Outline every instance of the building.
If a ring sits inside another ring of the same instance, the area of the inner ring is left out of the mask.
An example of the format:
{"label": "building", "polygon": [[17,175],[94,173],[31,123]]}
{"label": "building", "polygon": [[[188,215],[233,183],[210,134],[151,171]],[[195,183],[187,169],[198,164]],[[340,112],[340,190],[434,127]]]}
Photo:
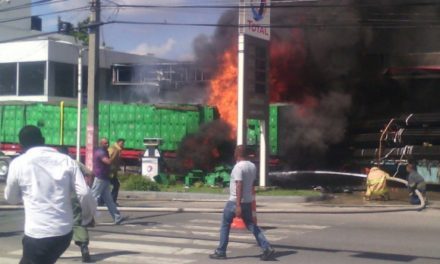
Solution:
{"label": "building", "polygon": [[[31,16],[31,0],[0,0],[0,102],[18,101],[31,102],[72,101],[77,98],[78,84],[78,66],[80,50],[85,50],[84,46],[67,31],[63,31],[63,25],[72,25],[59,19],[58,24],[59,33],[51,34],[41,32],[41,18]],[[203,85],[207,75],[200,70],[192,62],[179,62],[159,59],[150,54],[145,56],[119,52],[107,47],[100,47],[100,76],[99,99],[110,101],[133,102],[147,102],[158,101],[168,91],[172,93],[179,93],[179,89],[185,86],[198,86]],[[82,89],[85,100],[87,93],[87,52],[82,52]]]}
{"label": "building", "polygon": [[[73,99],[77,97],[78,73],[78,61],[80,49],[85,48],[73,42],[67,42],[63,40],[57,40],[54,36],[43,39],[5,43],[0,43],[0,101],[33,101],[44,102]],[[143,56],[119,52],[105,48],[100,48],[100,100],[124,99],[119,96],[121,92],[121,88],[117,87],[112,84],[112,76],[111,68],[113,64],[123,63],[126,64],[148,64],[162,62],[164,61],[150,56]],[[82,58],[82,83],[83,93],[87,95],[87,52],[84,52]]]}

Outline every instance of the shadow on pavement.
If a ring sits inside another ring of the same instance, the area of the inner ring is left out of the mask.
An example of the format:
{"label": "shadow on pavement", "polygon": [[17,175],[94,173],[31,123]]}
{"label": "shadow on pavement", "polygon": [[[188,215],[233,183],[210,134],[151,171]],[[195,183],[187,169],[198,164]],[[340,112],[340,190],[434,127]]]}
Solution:
{"label": "shadow on pavement", "polygon": [[[95,254],[91,253],[91,258],[92,262],[95,262],[102,261],[109,258],[117,256],[126,255],[136,255],[140,254],[139,252],[129,251],[125,251],[117,251],[101,253],[97,253]],[[62,259],[67,260],[81,259],[81,257],[62,257]]]}
{"label": "shadow on pavement", "polygon": [[347,250],[318,248],[310,247],[300,247],[281,245],[272,245],[276,250],[281,248],[286,249],[290,249],[298,251],[302,250],[305,251],[331,252],[333,253],[344,252],[352,254],[352,257],[376,260],[392,261],[405,262],[409,262],[413,261],[417,259],[438,260],[440,264],[440,258],[423,256],[414,255],[394,254],[390,253],[374,252],[365,251]]}
{"label": "shadow on pavement", "polygon": [[0,237],[7,237],[18,236],[23,234],[23,231],[11,231],[9,232],[0,232]]}

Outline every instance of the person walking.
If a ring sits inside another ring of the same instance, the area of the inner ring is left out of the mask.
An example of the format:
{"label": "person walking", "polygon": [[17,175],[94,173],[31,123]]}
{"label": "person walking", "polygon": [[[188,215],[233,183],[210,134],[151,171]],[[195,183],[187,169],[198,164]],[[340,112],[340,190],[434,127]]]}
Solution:
{"label": "person walking", "polygon": [[100,146],[95,151],[93,161],[93,173],[95,174],[95,178],[94,183],[92,189],[92,194],[98,203],[99,198],[101,197],[106,205],[113,220],[116,225],[121,224],[126,218],[121,215],[111,195],[110,186],[110,168],[111,162],[109,157],[108,148],[109,143],[107,138],[102,138],[100,141]]}
{"label": "person walking", "polygon": [[23,252],[20,264],[34,263],[49,264],[55,263],[58,259],[69,246],[72,238],[73,218],[71,199],[72,194],[76,193],[83,212],[94,215],[96,208],[93,197],[78,166],[70,157],[44,145],[45,141],[39,128],[31,125],[22,128],[19,133],[19,140],[24,153],[11,162],[4,194],[6,201],[13,204],[23,202],[25,214],[24,235],[22,240]]}
{"label": "person walking", "polygon": [[[92,262],[89,249],[88,247],[90,239],[87,227],[90,226],[94,226],[94,217],[88,218],[83,217],[83,213],[78,200],[77,195],[73,192],[71,199],[72,199],[73,221],[73,240],[75,244],[80,248],[82,260],[85,263]],[[94,175],[92,171],[79,161],[75,161],[84,177],[86,184],[91,188],[93,183]],[[62,145],[59,149],[60,152],[64,154],[69,155],[68,148]],[[92,202],[95,202],[94,198]],[[95,206],[96,209],[96,203]]]}
{"label": "person walking", "polygon": [[248,152],[243,144],[236,147],[234,155],[237,161],[231,173],[230,188],[230,196],[224,208],[220,232],[220,240],[219,245],[212,255],[208,255],[212,259],[226,259],[226,252],[229,240],[229,235],[232,221],[234,217],[241,217],[243,220],[248,230],[253,233],[258,244],[262,250],[262,254],[259,259],[266,261],[273,258],[275,251],[268,242],[261,229],[253,222],[252,211],[252,195],[253,185],[256,178],[256,167],[252,162],[248,160]]}
{"label": "person walking", "polygon": [[117,200],[120,187],[120,183],[118,177],[118,172],[120,168],[121,164],[121,154],[122,150],[124,147],[125,139],[120,138],[108,149],[111,165],[111,177],[110,181],[113,186],[111,193],[114,202],[118,205]]}

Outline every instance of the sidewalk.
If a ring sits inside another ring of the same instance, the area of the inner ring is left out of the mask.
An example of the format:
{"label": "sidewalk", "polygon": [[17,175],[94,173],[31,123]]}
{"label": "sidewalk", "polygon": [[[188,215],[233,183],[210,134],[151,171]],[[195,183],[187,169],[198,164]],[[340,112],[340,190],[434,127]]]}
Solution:
{"label": "sidewalk", "polygon": [[[271,196],[257,195],[256,201],[258,213],[358,213],[379,212],[416,210],[418,206],[409,205],[407,199],[407,193],[399,190],[391,190],[391,201],[364,201],[361,192],[350,194],[343,193],[329,194],[321,194],[318,192],[312,196]],[[167,212],[205,212],[218,213],[222,212],[224,205],[228,198],[228,194],[186,193],[188,192],[153,192],[131,191],[120,191],[118,202],[120,211],[144,211]],[[428,193],[429,202],[427,208],[430,209],[440,209],[440,193]],[[8,205],[4,199],[4,183],[0,183],[0,210],[16,209],[22,207]],[[107,210],[106,207],[99,207],[100,210]]]}

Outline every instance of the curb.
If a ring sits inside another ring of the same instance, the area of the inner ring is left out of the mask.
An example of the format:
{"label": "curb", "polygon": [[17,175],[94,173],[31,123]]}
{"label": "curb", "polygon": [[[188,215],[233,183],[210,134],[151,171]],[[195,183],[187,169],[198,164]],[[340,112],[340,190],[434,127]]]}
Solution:
{"label": "curb", "polygon": [[[125,191],[119,193],[119,199],[124,200],[145,200],[168,201],[196,202],[226,202],[230,194],[211,194],[201,193],[167,192],[153,192]],[[260,195],[256,197],[257,202],[291,202],[298,203],[313,202],[326,200],[332,198],[332,196],[327,194],[319,194],[311,196],[268,196]]]}
{"label": "curb", "polygon": [[[401,206],[403,207],[370,208],[372,209],[360,208],[348,208],[342,209],[340,208],[335,210],[335,207],[330,208],[326,209],[310,210],[299,209],[285,208],[263,209],[259,209],[257,212],[258,214],[262,213],[264,214],[268,213],[273,214],[357,214],[380,213],[402,212],[405,211],[420,211],[420,208],[416,207],[407,207]],[[179,213],[223,213],[223,208],[187,208],[179,207],[181,208],[165,207],[156,208],[146,207],[118,207],[119,211],[124,212],[156,212]],[[14,206],[0,206],[0,211],[15,210],[23,210],[23,206]],[[107,211],[107,207],[102,207],[98,207],[98,211]]]}

